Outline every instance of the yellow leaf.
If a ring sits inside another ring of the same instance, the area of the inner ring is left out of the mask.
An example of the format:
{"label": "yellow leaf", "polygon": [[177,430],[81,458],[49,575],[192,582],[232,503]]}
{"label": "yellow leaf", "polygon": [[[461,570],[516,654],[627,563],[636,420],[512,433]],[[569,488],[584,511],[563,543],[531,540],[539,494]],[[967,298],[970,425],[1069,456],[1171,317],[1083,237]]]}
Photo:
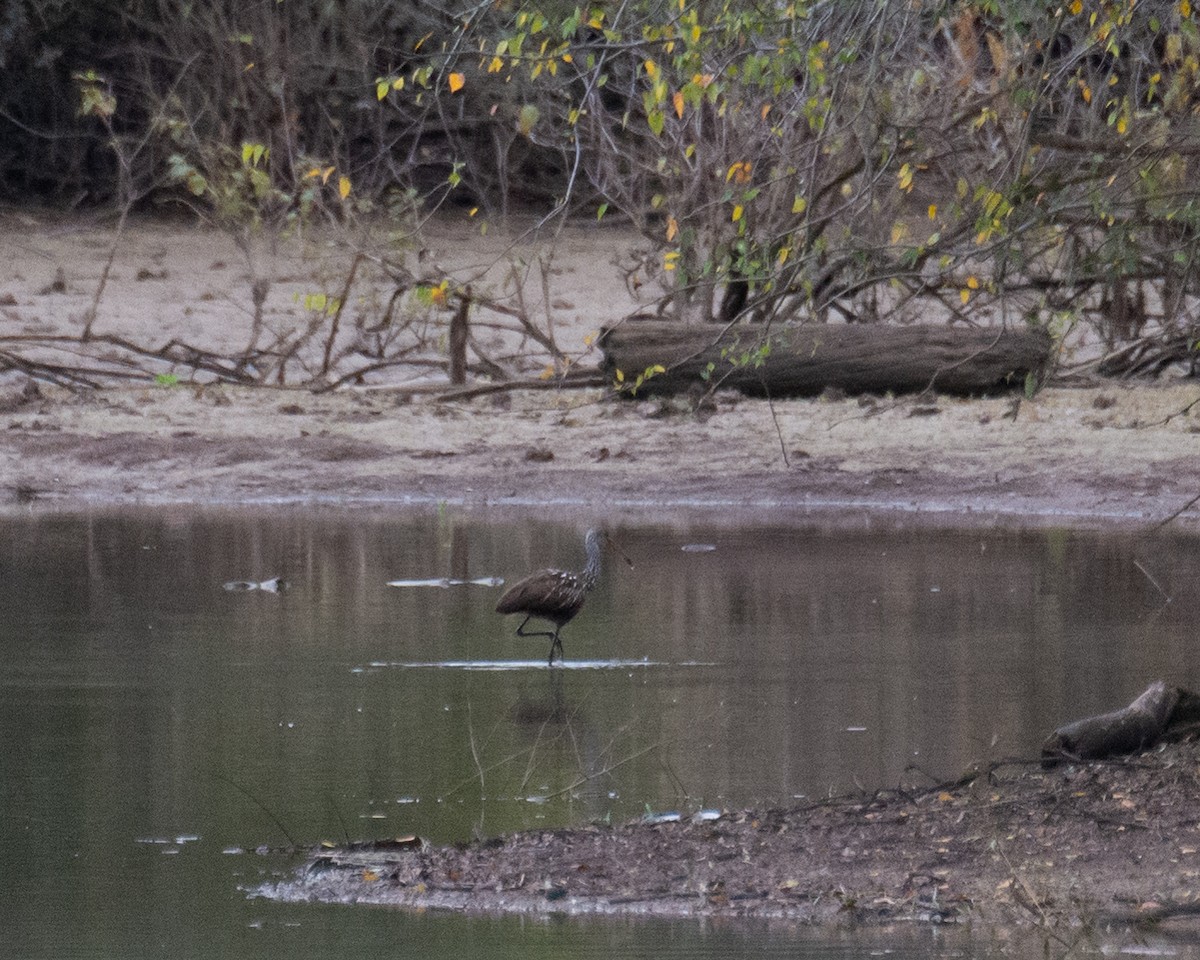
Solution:
{"label": "yellow leaf", "polygon": [[1073,0],[1069,8],[1071,15],[1079,15],[1082,11],[1083,5],[1081,0]]}
{"label": "yellow leaf", "polygon": [[1128,118],[1123,115],[1118,118],[1116,127],[1119,134],[1123,135],[1127,132],[1128,126]]}
{"label": "yellow leaf", "polygon": [[392,88],[398,91],[403,89],[405,85],[405,80],[403,77],[399,77],[392,82]]}
{"label": "yellow leaf", "polygon": [[678,235],[678,221],[673,217],[668,217],[666,235],[667,242],[671,242]]}
{"label": "yellow leaf", "polygon": [[684,110],[684,98],[681,91],[675,91],[672,98],[674,109],[678,117],[682,119]]}
{"label": "yellow leaf", "polygon": [[752,164],[745,161],[736,161],[729,167],[726,177],[726,183],[733,179],[740,184],[748,183],[751,178]]}
{"label": "yellow leaf", "polygon": [[644,67],[648,77],[652,80],[656,78],[658,72],[658,68],[654,61],[650,59],[646,59],[644,62]]}
{"label": "yellow leaf", "polygon": [[905,163],[897,174],[899,187],[903,191],[911,191],[913,182],[914,170],[911,164]]}
{"label": "yellow leaf", "polygon": [[937,204],[931,204],[928,209],[928,216],[930,220],[935,220],[937,216]]}
{"label": "yellow leaf", "polygon": [[369,883],[376,882],[379,878],[379,874],[373,870],[365,869],[362,874],[362,881],[365,883]]}
{"label": "yellow leaf", "polygon": [[909,227],[902,221],[898,221],[891,227],[891,242],[893,245],[900,244],[909,237]]}
{"label": "yellow leaf", "polygon": [[618,383],[623,383],[625,379],[625,376],[622,370],[618,369],[615,372],[615,378]]}
{"label": "yellow leaf", "polygon": [[335,170],[336,167],[330,166],[321,171],[321,175],[322,185],[326,185],[330,177]]}
{"label": "yellow leaf", "polygon": [[787,261],[790,255],[790,247],[784,246],[779,249],[777,256],[777,264],[782,267]]}
{"label": "yellow leaf", "polygon": [[602,29],[604,13],[600,11],[596,11],[591,17],[588,22],[588,25],[593,29],[598,30]]}
{"label": "yellow leaf", "polygon": [[971,295],[970,290],[966,289],[962,289],[960,292],[960,298],[961,302],[965,305],[969,302]]}
{"label": "yellow leaf", "polygon": [[794,199],[791,212],[798,215],[803,213],[807,206],[807,201],[804,197],[797,195]]}
{"label": "yellow leaf", "polygon": [[349,178],[343,175],[339,177],[338,188],[339,197],[344,200],[348,197],[351,191],[351,182]]}
{"label": "yellow leaf", "polygon": [[713,74],[695,74],[692,79],[693,83],[702,89],[706,88],[712,84],[715,78]]}
{"label": "yellow leaf", "polygon": [[764,103],[760,111],[760,119],[765,121],[771,110],[773,104],[769,103]]}
{"label": "yellow leaf", "polygon": [[1089,86],[1085,83],[1080,83],[1081,93],[1083,99],[1086,103],[1090,103],[1092,98],[1092,92]]}
{"label": "yellow leaf", "polygon": [[979,288],[979,281],[977,277],[972,275],[967,278],[966,283],[967,287],[972,290],[975,290]]}
{"label": "yellow leaf", "polygon": [[307,171],[304,178],[307,179],[312,179],[317,178],[321,176],[321,170],[314,167]]}
{"label": "yellow leaf", "polygon": [[556,372],[553,364],[548,364],[542,371],[539,376],[539,380],[548,380],[552,378]]}
{"label": "yellow leaf", "polygon": [[744,209],[742,205],[738,204],[734,206],[731,218],[733,222],[737,222],[743,217]]}
{"label": "yellow leaf", "polygon": [[499,56],[494,56],[488,67],[488,73],[497,73],[503,68],[504,62]]}
{"label": "yellow leaf", "polygon": [[1182,0],[1179,4],[1179,11],[1182,18],[1190,18],[1192,11],[1190,0]]}
{"label": "yellow leaf", "polygon": [[475,217],[478,212],[479,207],[472,207],[468,213],[468,217]]}
{"label": "yellow leaf", "polygon": [[953,795],[946,791],[939,792],[938,798],[939,802],[947,803],[953,801]]}
{"label": "yellow leaf", "polygon": [[389,81],[385,80],[381,80],[376,83],[376,90],[377,100],[381,101],[386,97],[390,87]]}
{"label": "yellow leaf", "polygon": [[457,92],[462,89],[465,83],[465,78],[464,74],[457,72],[449,73],[448,82],[449,89],[452,94]]}

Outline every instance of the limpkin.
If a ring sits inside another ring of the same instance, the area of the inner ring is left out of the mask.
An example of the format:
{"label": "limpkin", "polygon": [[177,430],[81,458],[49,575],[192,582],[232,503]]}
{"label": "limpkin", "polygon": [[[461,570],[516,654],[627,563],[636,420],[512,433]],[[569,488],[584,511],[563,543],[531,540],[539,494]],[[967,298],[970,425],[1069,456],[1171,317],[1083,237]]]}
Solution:
{"label": "limpkin", "polygon": [[[552,639],[548,663],[553,666],[556,651],[562,655],[562,645],[559,635],[561,628],[578,614],[600,574],[602,540],[609,540],[607,534],[592,528],[585,536],[586,564],[583,570],[578,572],[553,569],[540,570],[520,580],[502,595],[496,607],[497,612],[503,614],[517,613],[524,614],[525,618],[517,629],[517,636],[528,637],[544,636]],[[554,623],[554,631],[525,631],[524,627],[534,617]]]}

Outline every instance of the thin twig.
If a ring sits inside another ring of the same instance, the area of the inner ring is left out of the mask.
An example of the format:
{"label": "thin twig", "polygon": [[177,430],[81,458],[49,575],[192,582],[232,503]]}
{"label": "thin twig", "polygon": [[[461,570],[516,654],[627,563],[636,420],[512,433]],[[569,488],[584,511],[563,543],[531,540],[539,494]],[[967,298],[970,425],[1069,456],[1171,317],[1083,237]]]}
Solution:
{"label": "thin twig", "polygon": [[1200,494],[1197,494],[1185,504],[1165,519],[1161,521],[1152,528],[1152,532],[1156,532],[1170,523],[1184,513],[1199,501],[1200,503]]}
{"label": "thin twig", "polygon": [[329,335],[325,342],[322,364],[319,374],[322,378],[326,376],[330,368],[333,347],[339,331],[340,319],[352,287],[358,267],[364,255],[360,252],[355,255],[350,268],[331,322]]}

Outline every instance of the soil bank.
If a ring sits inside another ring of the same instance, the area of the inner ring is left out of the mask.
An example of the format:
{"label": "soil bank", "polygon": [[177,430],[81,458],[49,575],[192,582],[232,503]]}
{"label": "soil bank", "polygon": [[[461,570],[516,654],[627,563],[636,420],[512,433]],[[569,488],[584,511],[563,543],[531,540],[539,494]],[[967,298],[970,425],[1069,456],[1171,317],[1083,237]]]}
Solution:
{"label": "soil bank", "polygon": [[295,879],[269,885],[256,892],[269,898],[378,904],[484,912],[651,915],[677,917],[735,917],[806,923],[976,922],[1002,925],[1141,926],[1200,918],[1200,750],[1189,744],[1166,747],[1126,760],[1043,770],[1035,764],[1012,764],[971,771],[957,782],[915,792],[888,791],[790,809],[703,812],[673,820],[522,833],[466,845],[432,848],[413,838],[393,844],[318,851]]}

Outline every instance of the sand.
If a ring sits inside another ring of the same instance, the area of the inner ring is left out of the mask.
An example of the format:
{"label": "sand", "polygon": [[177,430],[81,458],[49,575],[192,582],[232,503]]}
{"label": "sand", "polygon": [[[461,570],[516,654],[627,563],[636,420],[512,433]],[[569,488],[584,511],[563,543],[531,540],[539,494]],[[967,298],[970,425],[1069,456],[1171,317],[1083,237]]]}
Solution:
{"label": "sand", "polygon": [[[445,402],[426,392],[444,380],[444,329],[450,306],[409,307],[426,333],[410,364],[368,373],[330,393],[315,393],[301,385],[319,362],[325,329],[300,351],[283,387],[217,384],[183,366],[129,355],[107,342],[81,344],[48,339],[80,333],[114,237],[111,224],[10,209],[0,212],[0,345],[11,367],[0,378],[0,501],[12,510],[89,508],[102,505],[319,503],[527,508],[552,503],[589,516],[697,510],[736,522],[746,511],[778,517],[844,512],[943,522],[1151,526],[1184,508],[1200,489],[1200,384],[1185,379],[1045,389],[1033,398],[830,398],[767,402],[720,394],[714,407],[694,412],[686,404],[613,400],[603,390],[554,386]],[[123,235],[92,329],[154,350],[173,337],[215,355],[238,353],[250,340],[254,276],[270,278],[261,342],[286,342],[311,321],[311,295],[341,293],[352,258],[351,239],[366,251],[347,302],[334,352],[338,375],[370,365],[361,348],[395,285],[373,259],[380,247],[333,231],[290,240],[253,266],[225,233],[191,222],[138,220]],[[639,307],[656,289],[643,268],[628,278],[637,240],[619,229],[579,225],[562,232],[553,250],[492,231],[485,237],[465,214],[434,226],[425,245],[400,249],[396,261],[435,279],[442,264],[504,307],[520,308],[511,269],[533,264],[520,289],[525,311],[578,371],[597,365],[595,333]],[[555,369],[550,355],[503,310],[472,314],[474,380],[484,356],[522,379],[548,375]],[[31,379],[19,369],[21,357],[105,370],[104,389],[72,389]],[[1172,522],[1187,526],[1200,512],[1195,507]]]}

